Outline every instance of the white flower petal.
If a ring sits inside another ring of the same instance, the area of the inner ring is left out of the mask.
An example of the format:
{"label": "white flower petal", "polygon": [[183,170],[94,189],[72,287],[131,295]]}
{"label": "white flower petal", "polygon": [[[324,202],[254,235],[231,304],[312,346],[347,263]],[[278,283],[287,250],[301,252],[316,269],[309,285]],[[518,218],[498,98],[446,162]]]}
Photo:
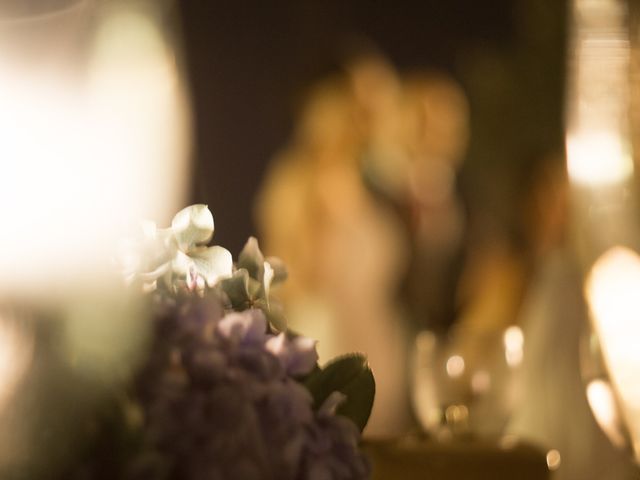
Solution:
{"label": "white flower petal", "polygon": [[171,263],[173,272],[178,275],[182,277],[186,277],[194,266],[195,264],[191,257],[187,255],[181,251],[177,251]]}
{"label": "white flower petal", "polygon": [[210,241],[214,232],[214,222],[212,214],[206,205],[201,204],[197,204],[185,208],[176,214],[172,221],[171,227],[178,243],[180,249],[187,252],[196,245],[206,243]]}
{"label": "white flower petal", "polygon": [[270,287],[274,277],[274,270],[268,261],[264,261],[264,275],[263,279],[265,295],[267,302],[269,301],[269,293]]}
{"label": "white flower petal", "polygon": [[152,271],[148,272],[141,272],[138,277],[144,282],[153,282],[167,273],[171,266],[171,262],[166,262],[158,267]]}
{"label": "white flower petal", "polygon": [[194,263],[197,273],[204,277],[209,287],[213,286],[220,280],[226,278],[231,277],[233,268],[233,262],[231,252],[220,246],[212,246],[212,247],[196,249],[191,252],[190,256]]}

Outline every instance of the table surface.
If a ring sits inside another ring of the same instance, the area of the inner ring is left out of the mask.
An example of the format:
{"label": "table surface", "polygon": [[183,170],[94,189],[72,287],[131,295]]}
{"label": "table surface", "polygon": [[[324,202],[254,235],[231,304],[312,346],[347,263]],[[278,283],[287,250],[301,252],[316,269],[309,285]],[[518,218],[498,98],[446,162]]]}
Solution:
{"label": "table surface", "polygon": [[403,439],[366,439],[363,446],[373,464],[373,480],[488,480],[514,479],[521,480],[547,480],[551,477],[546,461],[546,453],[532,445],[515,441],[498,442],[478,441],[462,441],[442,443],[414,438]]}

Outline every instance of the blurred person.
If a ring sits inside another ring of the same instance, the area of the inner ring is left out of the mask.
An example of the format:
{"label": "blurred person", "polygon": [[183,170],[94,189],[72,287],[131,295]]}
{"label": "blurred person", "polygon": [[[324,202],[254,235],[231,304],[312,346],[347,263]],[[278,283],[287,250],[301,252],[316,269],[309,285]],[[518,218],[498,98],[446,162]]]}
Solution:
{"label": "blurred person", "polygon": [[[401,319],[409,337],[426,328],[441,333],[447,331],[456,319],[456,289],[464,258],[464,240],[465,214],[458,190],[457,173],[464,157],[468,134],[468,106],[462,89],[450,77],[438,72],[423,70],[398,79],[385,62],[375,57],[369,57],[360,61],[352,71],[350,77],[357,95],[360,85],[368,85],[372,94],[359,96],[358,103],[364,113],[365,135],[361,166],[367,186],[381,203],[392,207],[401,222],[399,233],[403,235],[408,246],[409,266],[394,288],[403,312]],[[408,385],[411,381],[410,352],[407,347],[405,375]]]}
{"label": "blurred person", "polygon": [[401,110],[403,90],[401,80],[386,59],[378,54],[369,52],[356,57],[347,66],[348,78],[354,92],[356,104],[357,122],[363,136],[363,143],[359,160],[365,182],[372,192],[395,207],[405,204],[410,175],[409,160],[402,141],[402,131]]}
{"label": "blurred person", "polygon": [[287,308],[291,329],[300,330],[317,339],[321,362],[333,356],[356,350],[366,353],[376,378],[377,387],[375,405],[366,431],[367,435],[391,435],[405,432],[408,422],[408,404],[405,377],[405,334],[394,303],[394,288],[404,267],[406,250],[395,216],[372,197],[363,182],[359,160],[371,118],[358,100],[370,90],[366,83],[358,93],[346,75],[337,75],[319,82],[312,90],[300,116],[295,134],[288,147],[273,160],[256,203],[256,213],[266,251],[281,256],[290,270],[289,280],[280,294]]}
{"label": "blurred person", "polygon": [[405,77],[403,83],[403,97],[401,105],[402,139],[408,162],[407,179],[408,227],[411,234],[412,260],[403,285],[402,293],[415,327],[446,331],[453,323],[457,315],[455,293],[464,259],[465,209],[458,190],[457,175],[465,154],[468,136],[468,105],[463,91],[452,79],[443,74],[435,72],[417,72]]}
{"label": "blurred person", "polygon": [[580,343],[587,330],[587,314],[582,294],[582,276],[576,260],[567,243],[567,207],[568,185],[563,159],[556,155],[543,159],[530,177],[523,218],[533,267],[524,298],[517,318],[523,329],[525,337],[525,346],[521,377],[522,402],[515,412],[508,429],[512,433],[534,442],[545,448],[558,450],[561,460],[560,467],[553,477],[558,480],[572,479],[593,480],[637,478],[637,469],[622,451],[616,450],[598,426],[590,409],[586,395],[586,386],[581,376]]}
{"label": "blurred person", "polygon": [[457,174],[465,154],[468,134],[468,105],[462,89],[449,77],[439,72],[421,71],[405,76],[394,89],[388,88],[385,114],[373,119],[378,121],[370,131],[363,157],[363,170],[369,186],[383,201],[391,205],[403,221],[403,232],[410,247],[409,268],[399,287],[399,297],[405,309],[409,327],[413,332],[427,328],[444,333],[453,323],[456,317],[455,292],[464,256],[465,209],[458,190]]}

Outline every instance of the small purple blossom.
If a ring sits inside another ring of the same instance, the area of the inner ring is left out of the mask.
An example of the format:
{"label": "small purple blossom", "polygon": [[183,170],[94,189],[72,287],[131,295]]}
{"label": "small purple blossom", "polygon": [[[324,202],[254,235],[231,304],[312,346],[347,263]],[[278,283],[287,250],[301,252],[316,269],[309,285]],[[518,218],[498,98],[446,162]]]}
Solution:
{"label": "small purple blossom", "polygon": [[233,312],[226,315],[218,322],[216,330],[221,336],[234,344],[250,345],[251,344],[263,344],[266,337],[267,321],[262,311],[257,309],[253,309],[242,312]]}
{"label": "small purple blossom", "polygon": [[268,339],[266,343],[266,349],[278,357],[288,375],[295,376],[299,376],[306,375],[312,371],[318,360],[318,355],[316,349],[316,340],[301,336],[290,338],[283,332],[276,336]]}

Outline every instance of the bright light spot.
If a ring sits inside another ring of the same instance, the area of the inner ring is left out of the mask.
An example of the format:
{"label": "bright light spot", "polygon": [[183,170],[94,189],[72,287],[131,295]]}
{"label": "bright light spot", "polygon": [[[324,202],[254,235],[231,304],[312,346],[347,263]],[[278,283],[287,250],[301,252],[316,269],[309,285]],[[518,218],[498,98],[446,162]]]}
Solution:
{"label": "bright light spot", "polygon": [[640,372],[640,351],[637,340],[640,336],[640,257],[629,248],[617,246],[605,252],[594,264],[585,285],[585,294],[591,311],[594,328],[600,342],[602,354],[611,379],[613,390],[619,395],[621,408],[632,437],[635,441],[640,438],[640,384],[637,380]]}
{"label": "bright light spot", "polygon": [[624,182],[633,175],[633,162],[629,148],[620,136],[606,132],[580,132],[579,134],[569,135],[567,139],[567,162],[569,174],[572,180],[580,184],[593,186],[598,185],[610,185]]}
{"label": "bright light spot", "polygon": [[507,349],[522,349],[524,341],[523,333],[520,327],[516,326],[511,326],[505,330],[504,337],[504,344]]}
{"label": "bright light spot", "polygon": [[477,394],[483,394],[489,391],[491,384],[491,378],[490,373],[484,370],[481,370],[474,373],[472,377],[471,382],[472,391]]}
{"label": "bright light spot", "polygon": [[445,418],[448,424],[455,427],[464,426],[468,419],[469,414],[467,406],[462,405],[450,405],[445,411]]}
{"label": "bright light spot", "polygon": [[[101,279],[114,268],[110,263],[117,240],[128,233],[128,228],[142,218],[166,219],[183,197],[186,184],[186,124],[185,107],[174,60],[157,28],[145,17],[123,11],[112,12],[101,18],[94,43],[87,47],[88,61],[86,70],[75,76],[69,72],[45,74],[28,62],[17,64],[12,60],[21,40],[0,42],[0,217],[2,221],[0,239],[0,291],[31,294],[52,292],[52,282],[85,286],[85,279]],[[78,58],[74,68],[81,69],[86,59]]]}
{"label": "bright light spot", "polygon": [[552,449],[547,452],[546,459],[547,465],[549,470],[553,471],[558,469],[561,463],[561,456],[558,450]]}
{"label": "bright light spot", "polygon": [[586,390],[588,402],[596,420],[599,425],[613,443],[619,447],[624,447],[626,442],[623,434],[619,428],[621,422],[616,405],[614,395],[609,384],[602,380],[593,380],[587,386]]}
{"label": "bright light spot", "polygon": [[459,355],[455,355],[448,358],[446,364],[446,371],[448,375],[452,378],[456,378],[461,376],[464,372],[465,368],[465,363],[463,358]]}
{"label": "bright light spot", "polygon": [[510,367],[516,367],[522,362],[523,356],[524,335],[520,327],[516,326],[511,326],[505,330],[503,339],[505,350],[505,360]]}

